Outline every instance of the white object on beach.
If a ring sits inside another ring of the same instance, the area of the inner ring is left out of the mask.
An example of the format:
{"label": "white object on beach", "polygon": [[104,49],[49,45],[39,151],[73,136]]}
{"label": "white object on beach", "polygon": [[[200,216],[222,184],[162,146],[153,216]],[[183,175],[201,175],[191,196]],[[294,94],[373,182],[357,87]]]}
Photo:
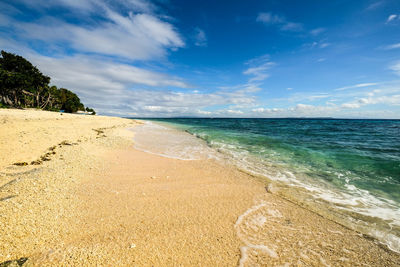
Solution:
{"label": "white object on beach", "polygon": [[278,188],[272,183],[269,183],[267,187],[266,188],[267,192],[274,194],[278,192]]}

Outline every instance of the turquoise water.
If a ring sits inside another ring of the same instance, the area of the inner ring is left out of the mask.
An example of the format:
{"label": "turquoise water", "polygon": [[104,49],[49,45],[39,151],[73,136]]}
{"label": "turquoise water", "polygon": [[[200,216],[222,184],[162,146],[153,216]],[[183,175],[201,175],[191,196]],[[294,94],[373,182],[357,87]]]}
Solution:
{"label": "turquoise water", "polygon": [[338,210],[351,214],[353,222],[369,230],[371,234],[398,251],[400,244],[400,120],[350,120],[328,119],[157,119],[156,121],[166,123],[202,139],[210,146],[230,158],[241,168],[249,171],[306,191],[311,193],[315,199],[331,204]]}

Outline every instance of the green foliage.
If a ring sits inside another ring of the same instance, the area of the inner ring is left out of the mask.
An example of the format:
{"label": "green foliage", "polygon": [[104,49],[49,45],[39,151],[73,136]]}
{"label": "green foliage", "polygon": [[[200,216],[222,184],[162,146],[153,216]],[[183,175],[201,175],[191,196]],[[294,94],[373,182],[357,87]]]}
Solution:
{"label": "green foliage", "polygon": [[76,112],[79,110],[84,110],[84,107],[80,100],[78,96],[72,92],[64,88],[60,88],[58,93],[61,106],[61,109],[67,112],[71,113]]}
{"label": "green foliage", "polygon": [[43,98],[40,94],[46,90],[50,81],[50,78],[42,74],[39,70],[23,57],[2,51],[1,50],[0,67],[0,90],[1,102],[2,102],[14,107],[28,106],[35,106],[40,108],[43,103]]}
{"label": "green foliage", "polygon": [[64,110],[66,112],[75,112],[79,110],[85,110],[84,106],[77,95],[69,90],[64,88],[59,89],[55,86],[49,86],[50,78],[44,75],[26,59],[17,55],[3,51],[1,51],[0,64],[0,107],[6,106],[17,107],[32,107],[54,111]]}
{"label": "green foliage", "polygon": [[94,109],[92,108],[86,107],[86,112],[91,112],[91,115],[95,115],[96,113]]}

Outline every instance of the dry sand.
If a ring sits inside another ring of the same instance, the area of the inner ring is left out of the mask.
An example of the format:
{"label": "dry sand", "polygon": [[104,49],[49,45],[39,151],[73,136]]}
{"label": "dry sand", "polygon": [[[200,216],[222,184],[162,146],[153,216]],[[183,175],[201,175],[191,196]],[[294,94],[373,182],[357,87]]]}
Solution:
{"label": "dry sand", "polygon": [[132,133],[128,129],[138,123],[131,120],[108,117],[70,115],[38,111],[0,110],[0,263],[20,259],[24,266],[85,266],[89,265],[126,266],[276,266],[288,264],[296,266],[400,266],[400,255],[383,248],[376,242],[265,190],[265,183],[236,169],[232,166],[211,160],[185,161],[167,158],[135,150],[132,146]]}

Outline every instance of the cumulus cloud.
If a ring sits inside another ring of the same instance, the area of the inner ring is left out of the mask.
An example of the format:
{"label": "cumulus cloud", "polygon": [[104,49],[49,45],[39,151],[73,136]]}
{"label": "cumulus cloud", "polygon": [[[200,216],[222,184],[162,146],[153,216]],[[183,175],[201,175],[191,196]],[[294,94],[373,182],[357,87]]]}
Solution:
{"label": "cumulus cloud", "polygon": [[[212,115],[212,112],[201,110],[208,107],[229,105],[233,107],[253,105],[256,99],[241,88],[234,90],[222,90],[211,93],[201,93],[197,90],[181,92],[176,89],[165,90],[165,88],[187,88],[191,86],[180,78],[129,65],[81,55],[59,58],[46,57],[36,54],[25,55],[33,64],[38,66],[46,75],[51,75],[53,84],[71,89],[79,95],[85,104],[93,106],[101,113],[106,114],[139,116],[179,116],[183,115],[200,116]],[[239,115],[238,109],[228,108],[232,111],[221,110],[215,113],[222,116]],[[164,88],[160,90],[155,88]]]}
{"label": "cumulus cloud", "polygon": [[286,108],[260,108],[252,109],[253,115],[257,117],[312,117],[331,116],[337,112],[338,108],[335,106],[317,106],[299,103],[292,107]]}
{"label": "cumulus cloud", "polygon": [[275,25],[279,27],[281,31],[291,31],[298,32],[303,30],[303,24],[289,21],[283,16],[277,15],[278,14],[273,14],[270,12],[263,12],[259,13],[256,19],[257,22],[260,22],[265,24],[266,25]]}
{"label": "cumulus cloud", "polygon": [[359,108],[361,105],[358,103],[345,103],[341,105],[343,108],[351,108],[349,109]]}
{"label": "cumulus cloud", "polygon": [[387,105],[400,105],[400,95],[382,96],[376,96],[372,95],[366,98],[359,98],[359,99],[355,101],[342,104],[342,107],[347,108],[359,108],[366,105],[384,104]]}
{"label": "cumulus cloud", "polygon": [[371,112],[367,110],[359,110],[363,107],[369,105],[380,105],[400,106],[400,94],[383,95],[379,95],[380,90],[375,90],[375,91],[368,93],[366,97],[357,98],[352,101],[339,104],[328,102],[324,105],[313,105],[300,103],[288,108],[269,108],[263,107],[253,108],[251,111],[255,117],[359,117],[376,117],[400,118],[400,116],[395,114],[396,113],[387,110],[375,111]]}
{"label": "cumulus cloud", "polygon": [[240,110],[233,110],[229,109],[225,111],[224,109],[224,111],[229,114],[237,115],[241,115],[245,113]]}

